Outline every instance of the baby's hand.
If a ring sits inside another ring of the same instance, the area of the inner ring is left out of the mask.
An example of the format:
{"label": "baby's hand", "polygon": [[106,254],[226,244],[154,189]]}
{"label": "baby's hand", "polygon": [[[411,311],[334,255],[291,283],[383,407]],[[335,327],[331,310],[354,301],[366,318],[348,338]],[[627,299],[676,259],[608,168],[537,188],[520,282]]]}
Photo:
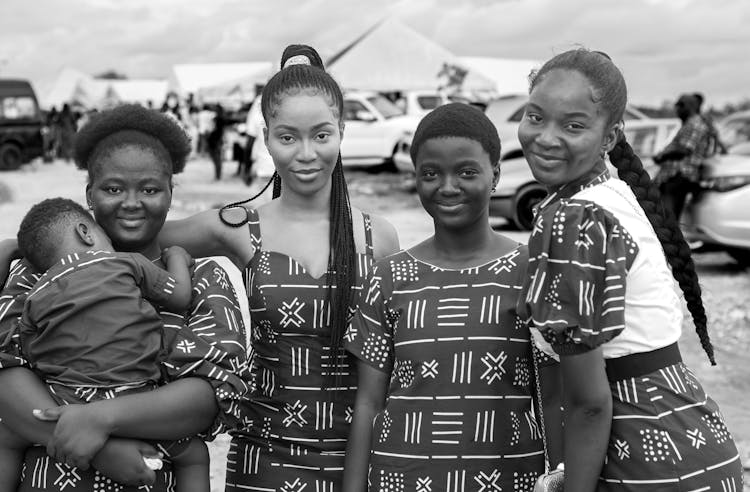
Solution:
{"label": "baby's hand", "polygon": [[190,267],[194,264],[194,260],[189,253],[179,246],[172,246],[163,250],[162,255],[162,259],[165,264],[169,264],[170,259],[176,259],[181,258],[186,266]]}

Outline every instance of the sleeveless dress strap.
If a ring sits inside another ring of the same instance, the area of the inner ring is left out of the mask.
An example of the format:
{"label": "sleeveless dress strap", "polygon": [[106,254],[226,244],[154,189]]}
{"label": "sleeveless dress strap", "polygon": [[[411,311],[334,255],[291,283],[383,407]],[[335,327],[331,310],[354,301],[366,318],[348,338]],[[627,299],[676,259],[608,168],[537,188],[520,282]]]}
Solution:
{"label": "sleeveless dress strap", "polygon": [[257,210],[250,208],[246,208],[247,218],[251,244],[256,251],[260,250],[262,247],[262,245],[259,216]]}
{"label": "sleeveless dress strap", "polygon": [[365,213],[362,213],[364,223],[364,227],[366,246],[365,253],[369,258],[373,258],[374,254],[373,242],[372,237],[372,221],[370,215]]}

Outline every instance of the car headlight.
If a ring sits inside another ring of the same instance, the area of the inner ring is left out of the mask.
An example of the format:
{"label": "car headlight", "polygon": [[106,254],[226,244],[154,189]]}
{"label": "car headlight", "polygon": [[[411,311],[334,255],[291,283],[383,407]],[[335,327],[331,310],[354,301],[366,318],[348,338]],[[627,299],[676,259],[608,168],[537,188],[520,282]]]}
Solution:
{"label": "car headlight", "polygon": [[750,176],[729,176],[723,177],[712,178],[701,181],[701,187],[712,191],[723,192],[730,191],[750,184]]}

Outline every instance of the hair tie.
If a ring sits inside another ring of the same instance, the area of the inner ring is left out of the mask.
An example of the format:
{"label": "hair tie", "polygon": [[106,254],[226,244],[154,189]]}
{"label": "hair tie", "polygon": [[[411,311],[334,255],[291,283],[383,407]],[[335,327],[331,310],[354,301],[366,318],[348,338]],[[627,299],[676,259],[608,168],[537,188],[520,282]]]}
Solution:
{"label": "hair tie", "polygon": [[282,68],[283,69],[293,65],[312,65],[310,58],[306,55],[302,54],[298,54],[293,56],[286,60]]}

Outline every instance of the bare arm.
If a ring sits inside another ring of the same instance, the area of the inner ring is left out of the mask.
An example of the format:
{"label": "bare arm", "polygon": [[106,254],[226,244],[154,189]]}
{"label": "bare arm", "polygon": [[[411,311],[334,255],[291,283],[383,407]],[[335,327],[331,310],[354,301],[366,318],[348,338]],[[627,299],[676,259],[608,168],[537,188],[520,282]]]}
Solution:
{"label": "bare arm", "polygon": [[580,492],[590,492],[596,489],[608,446],[612,415],[612,399],[606,374],[601,346],[591,351],[575,355],[561,356],[561,366],[564,389],[565,424],[564,429],[565,490]]}
{"label": "bare arm", "polygon": [[374,258],[379,259],[390,255],[400,250],[400,246],[397,232],[392,224],[382,217],[378,216],[371,216],[372,222],[373,245],[374,251]]}
{"label": "bare arm", "polygon": [[347,444],[342,489],[348,492],[365,492],[367,488],[367,478],[371,448],[373,423],[375,417],[384,408],[389,375],[363,362],[358,362],[358,388],[355,402],[354,415]]}
{"label": "bare arm", "polygon": [[563,433],[562,390],[562,381],[561,368],[559,363],[552,363],[539,366],[541,393],[542,391],[542,402],[546,439],[550,463],[553,470],[560,463],[564,462],[563,455]]}
{"label": "bare arm", "polygon": [[0,370],[0,416],[5,424],[21,437],[32,444],[46,445],[53,434],[55,426],[55,422],[41,422],[34,418],[32,409],[57,407],[57,403],[51,397],[46,387],[36,375],[28,368],[19,366]]}
{"label": "bare arm", "polygon": [[[239,269],[244,267],[243,260],[247,260],[251,248],[248,234],[247,226],[233,228],[222,223],[219,217],[219,210],[211,209],[181,220],[167,221],[162,228],[159,234],[159,241],[164,246],[180,246],[195,258],[213,256],[227,256]],[[225,218],[234,223],[239,223],[247,217],[244,209],[233,209],[225,212]]]}

